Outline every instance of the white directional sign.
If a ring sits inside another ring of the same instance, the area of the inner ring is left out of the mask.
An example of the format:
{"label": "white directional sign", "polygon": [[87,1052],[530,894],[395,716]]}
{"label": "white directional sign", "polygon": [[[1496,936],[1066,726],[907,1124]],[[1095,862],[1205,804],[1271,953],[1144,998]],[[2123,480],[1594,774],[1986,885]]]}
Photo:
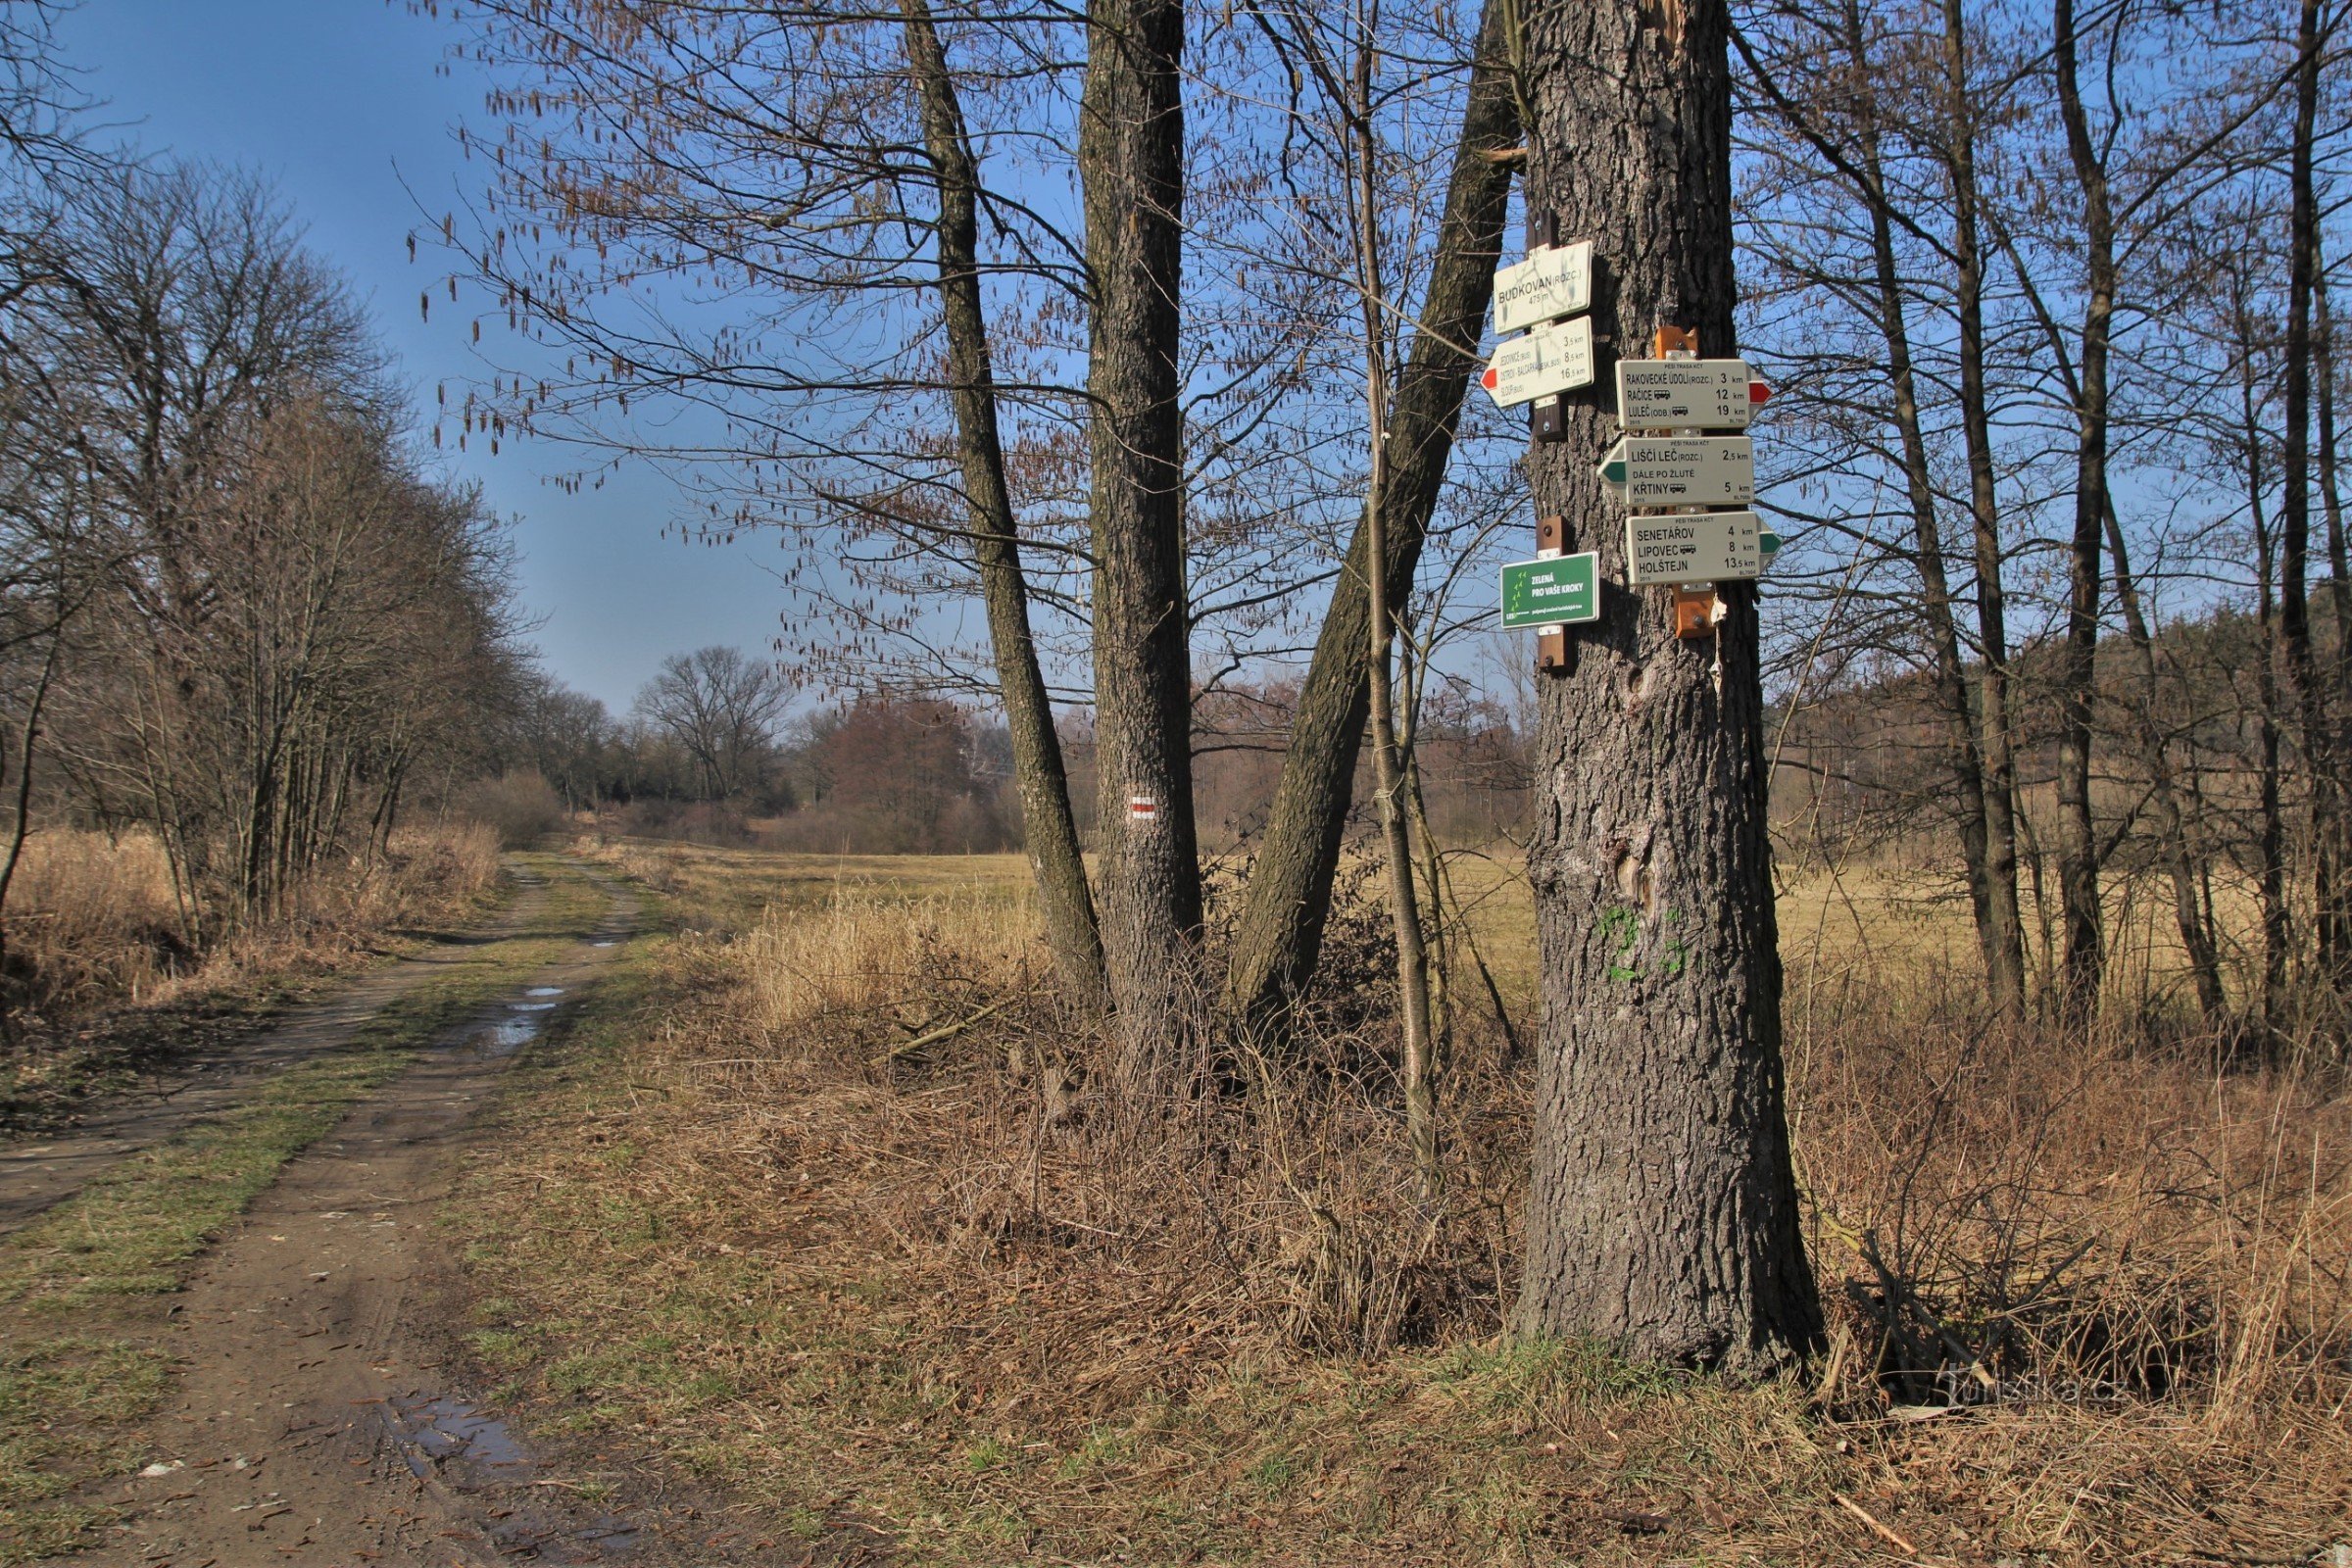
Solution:
{"label": "white directional sign", "polygon": [[1744,429],[1749,425],[1762,384],[1752,380],[1748,366],[1741,360],[1619,360],[1616,370],[1620,425],[1627,429],[1687,426],[1704,428]]}
{"label": "white directional sign", "polygon": [[1604,482],[1623,487],[1626,503],[1632,507],[1742,504],[1754,499],[1752,443],[1748,437],[1626,437],[1619,439],[1597,469]]}
{"label": "white directional sign", "polygon": [[1583,240],[1572,245],[1537,248],[1521,263],[1497,270],[1494,281],[1495,327],[1498,334],[1518,331],[1544,321],[1584,312],[1591,308],[1592,242]]}
{"label": "white directional sign", "polygon": [[1589,317],[1537,327],[1523,336],[1500,343],[1480,381],[1500,407],[1511,408],[1544,397],[1591,385],[1594,378],[1592,335]]}
{"label": "white directional sign", "polygon": [[1758,577],[1780,548],[1780,539],[1764,526],[1752,511],[1629,516],[1626,534],[1627,582],[1632,585],[1689,583]]}

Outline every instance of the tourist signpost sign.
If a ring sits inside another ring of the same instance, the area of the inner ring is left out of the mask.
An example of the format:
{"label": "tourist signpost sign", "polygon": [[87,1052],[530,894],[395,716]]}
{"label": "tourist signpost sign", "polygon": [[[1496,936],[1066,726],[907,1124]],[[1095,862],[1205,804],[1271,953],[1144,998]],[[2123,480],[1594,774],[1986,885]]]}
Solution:
{"label": "tourist signpost sign", "polygon": [[1592,242],[1581,241],[1569,245],[1538,247],[1523,262],[1497,270],[1494,282],[1494,323],[1497,334],[1510,333],[1588,311],[1591,307]]}
{"label": "tourist signpost sign", "polygon": [[1629,515],[1625,528],[1629,585],[1679,584],[1756,578],[1762,574],[1781,546],[1780,538],[1764,526],[1752,510]]}
{"label": "tourist signpost sign", "polygon": [[1480,381],[1501,408],[1512,408],[1544,397],[1591,385],[1594,378],[1592,335],[1589,317],[1539,326],[1523,336],[1501,343]]}
{"label": "tourist signpost sign", "polygon": [[1653,437],[1625,436],[1612,447],[1597,469],[1605,482],[1622,488],[1631,507],[1742,505],[1754,499],[1752,444],[1748,437],[1688,436]]}
{"label": "tourist signpost sign", "polygon": [[[1677,635],[1709,636],[1722,619],[1724,604],[1713,583],[1756,578],[1770,565],[1782,542],[1747,509],[1755,495],[1753,449],[1743,432],[1770,392],[1742,358],[1701,359],[1695,333],[1661,323],[1652,359],[1618,358],[1613,368],[1620,437],[1596,469],[1626,505],[1626,584],[1672,586]],[[1533,214],[1527,258],[1494,274],[1494,326],[1501,339],[1480,382],[1502,409],[1530,405],[1531,435],[1540,442],[1567,438],[1564,394],[1594,384],[1595,339],[1588,313],[1593,302],[1594,247],[1591,241],[1558,244],[1558,224],[1547,215]],[[1564,627],[1601,619],[1599,555],[1562,553],[1576,535],[1569,518],[1549,516],[1538,520],[1539,559],[1501,567],[1499,623],[1504,630],[1536,630],[1539,668],[1568,668]]]}
{"label": "tourist signpost sign", "polygon": [[1599,619],[1598,558],[1596,552],[1555,556],[1506,565],[1501,568],[1501,625],[1503,630],[1535,630]]}
{"label": "tourist signpost sign", "polygon": [[1754,408],[1770,394],[1764,383],[1753,378],[1747,363],[1739,359],[1711,360],[1684,359],[1641,360],[1618,360],[1616,377],[1620,428],[1629,429],[1690,428],[1744,430],[1750,423]]}

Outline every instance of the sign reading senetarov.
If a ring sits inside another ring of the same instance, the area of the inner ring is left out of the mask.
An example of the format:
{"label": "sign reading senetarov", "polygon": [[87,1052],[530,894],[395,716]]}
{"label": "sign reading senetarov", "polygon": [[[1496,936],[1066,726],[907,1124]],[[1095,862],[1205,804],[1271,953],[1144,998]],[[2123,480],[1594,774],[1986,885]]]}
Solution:
{"label": "sign reading senetarov", "polygon": [[1494,316],[1497,334],[1519,331],[1541,322],[1585,312],[1591,308],[1592,242],[1581,241],[1571,245],[1538,248],[1520,263],[1497,270],[1494,281]]}
{"label": "sign reading senetarov", "polygon": [[1628,584],[1676,584],[1759,577],[1781,546],[1780,538],[1763,524],[1752,510],[1630,516],[1625,527]]}
{"label": "sign reading senetarov", "polygon": [[1741,505],[1754,498],[1752,443],[1748,437],[1626,437],[1619,439],[1597,469],[1604,482],[1623,487],[1626,503],[1631,507]]}
{"label": "sign reading senetarov", "polygon": [[1501,625],[1503,630],[1526,630],[1594,621],[1600,618],[1597,553],[1556,556],[1505,565],[1501,569]]}
{"label": "sign reading senetarov", "polygon": [[1589,317],[1543,326],[1498,345],[1494,360],[1480,379],[1499,407],[1510,408],[1544,397],[1591,385],[1594,378],[1592,333]]}
{"label": "sign reading senetarov", "polygon": [[1711,429],[1745,429],[1752,420],[1757,386],[1744,360],[1619,360],[1616,368],[1619,419],[1622,428],[1637,429],[1685,426]]}

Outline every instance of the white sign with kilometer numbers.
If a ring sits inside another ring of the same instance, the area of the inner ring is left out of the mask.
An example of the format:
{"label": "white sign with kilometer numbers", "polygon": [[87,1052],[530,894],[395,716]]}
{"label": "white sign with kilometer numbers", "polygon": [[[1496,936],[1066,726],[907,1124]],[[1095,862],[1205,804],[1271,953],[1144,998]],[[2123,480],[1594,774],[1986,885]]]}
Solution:
{"label": "white sign with kilometer numbers", "polygon": [[1594,378],[1592,332],[1589,317],[1540,326],[1523,336],[1500,343],[1480,381],[1498,406],[1509,409],[1544,397],[1591,385]]}
{"label": "white sign with kilometer numbers", "polygon": [[1627,436],[1618,440],[1596,470],[1606,483],[1621,487],[1626,504],[1632,507],[1742,505],[1754,499],[1752,443],[1748,437],[1656,437]]}
{"label": "white sign with kilometer numbers", "polygon": [[1494,280],[1494,319],[1497,334],[1519,331],[1544,321],[1582,313],[1591,308],[1592,241],[1581,241],[1568,245],[1537,248],[1523,262],[1497,270]]}
{"label": "white sign with kilometer numbers", "polygon": [[1745,429],[1764,389],[1743,360],[1619,360],[1616,369],[1619,421],[1626,430],[1688,427],[1714,429]]}
{"label": "white sign with kilometer numbers", "polygon": [[1626,526],[1627,582],[1632,585],[1695,583],[1759,577],[1782,544],[1750,510],[1630,516]]}

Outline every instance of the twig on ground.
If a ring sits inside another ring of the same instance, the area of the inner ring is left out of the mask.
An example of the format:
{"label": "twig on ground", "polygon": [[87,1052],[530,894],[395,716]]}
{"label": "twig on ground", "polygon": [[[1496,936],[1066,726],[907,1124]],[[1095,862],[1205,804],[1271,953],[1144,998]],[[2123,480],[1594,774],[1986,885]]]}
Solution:
{"label": "twig on ground", "polygon": [[1879,1520],[1865,1509],[1842,1494],[1832,1493],[1833,1499],[1842,1508],[1874,1533],[1909,1557],[1918,1558],[1924,1555],[1918,1547]]}

